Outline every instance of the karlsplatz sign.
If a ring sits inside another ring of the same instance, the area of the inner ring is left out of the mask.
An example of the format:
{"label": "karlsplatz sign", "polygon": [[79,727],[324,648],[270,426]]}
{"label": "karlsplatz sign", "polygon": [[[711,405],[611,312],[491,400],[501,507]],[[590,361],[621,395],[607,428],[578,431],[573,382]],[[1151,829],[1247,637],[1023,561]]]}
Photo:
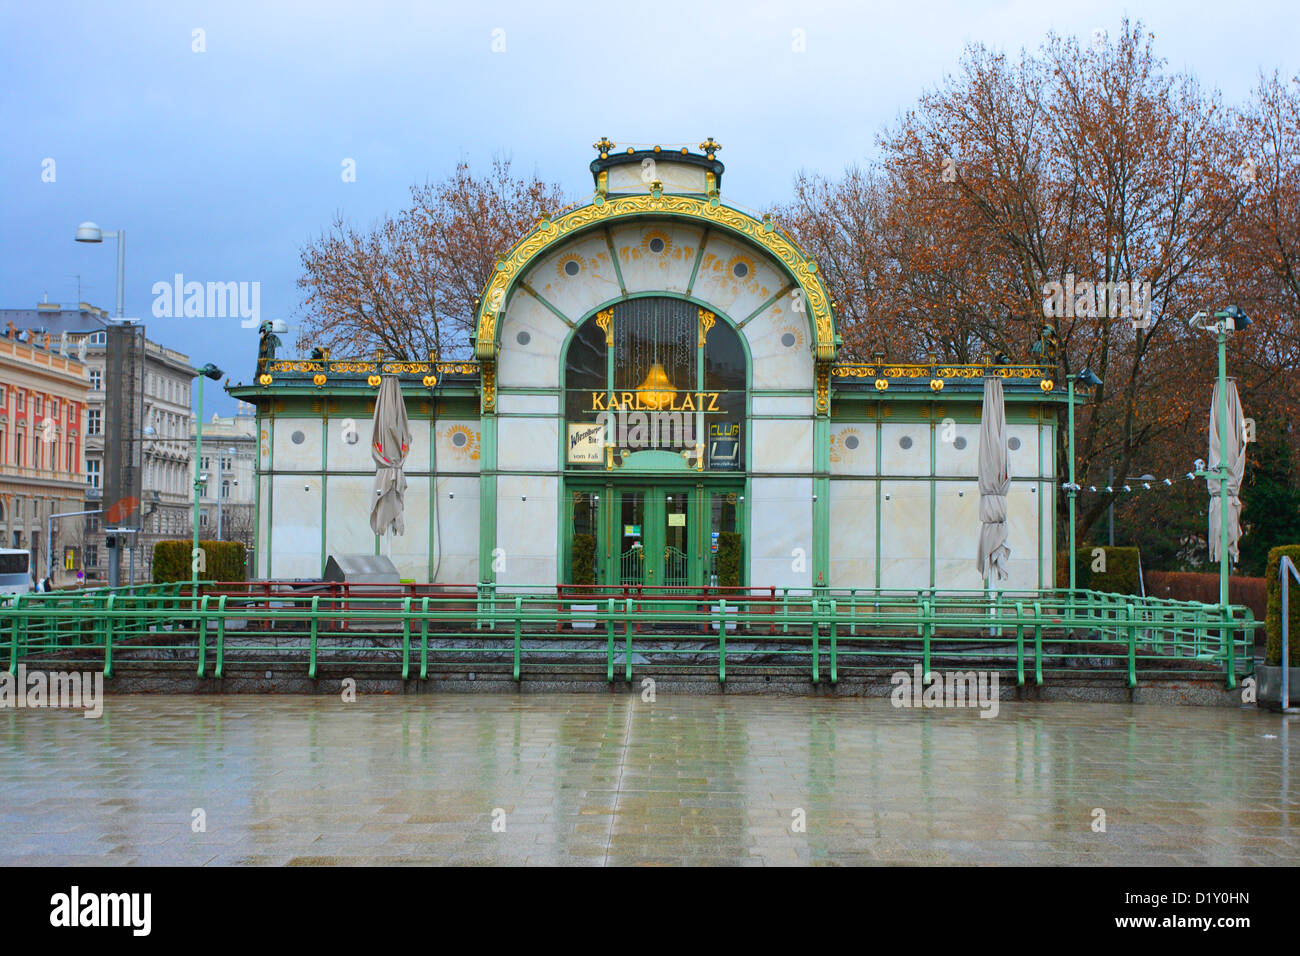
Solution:
{"label": "karlsplatz sign", "polygon": [[711,391],[681,392],[682,391],[655,391],[591,392],[591,410],[597,412],[620,411],[668,412],[722,412],[718,406],[719,392]]}

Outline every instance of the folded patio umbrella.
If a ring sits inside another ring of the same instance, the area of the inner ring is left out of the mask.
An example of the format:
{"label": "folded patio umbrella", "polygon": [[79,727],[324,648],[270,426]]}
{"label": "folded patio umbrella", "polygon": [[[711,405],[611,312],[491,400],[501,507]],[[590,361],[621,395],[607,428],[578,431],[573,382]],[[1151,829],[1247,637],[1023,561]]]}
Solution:
{"label": "folded patio umbrella", "polygon": [[[1244,419],[1235,381],[1227,381],[1227,434],[1221,442],[1219,408],[1219,386],[1215,384],[1210,415],[1209,471],[1219,468],[1222,450],[1226,451],[1228,524],[1228,553],[1234,563],[1239,557],[1238,541],[1242,534],[1240,523],[1241,504],[1239,496],[1245,468]],[[1220,561],[1220,543],[1223,499],[1218,478],[1208,478],[1207,483],[1210,496],[1208,529],[1209,557],[1212,562]]]}
{"label": "folded patio umbrella", "polygon": [[981,577],[988,580],[995,571],[999,580],[1007,578],[1006,562],[1011,552],[1006,545],[1009,535],[1007,524],[1007,495],[1009,488],[1008,456],[1006,438],[1004,394],[1001,378],[985,377],[978,460],[980,501],[979,513],[981,523],[976,564]]}
{"label": "folded patio umbrella", "polygon": [[402,469],[410,448],[411,436],[404,400],[401,393],[399,379],[394,375],[383,375],[376,402],[372,428],[371,453],[377,469],[375,479],[375,498],[370,517],[371,530],[377,535],[389,533],[404,534],[404,493],[407,486]]}

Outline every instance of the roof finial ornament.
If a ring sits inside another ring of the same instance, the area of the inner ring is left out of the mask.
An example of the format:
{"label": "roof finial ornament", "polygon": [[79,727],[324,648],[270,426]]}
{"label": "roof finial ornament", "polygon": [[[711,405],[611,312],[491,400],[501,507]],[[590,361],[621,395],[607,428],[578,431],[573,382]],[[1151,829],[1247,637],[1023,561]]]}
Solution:
{"label": "roof finial ornament", "polygon": [[599,153],[601,159],[608,158],[608,154],[618,145],[609,140],[607,136],[602,136],[602,138],[592,145]]}
{"label": "roof finial ornament", "polygon": [[715,159],[715,153],[722,148],[711,136],[705,141],[699,144],[699,148],[704,151],[708,159]]}

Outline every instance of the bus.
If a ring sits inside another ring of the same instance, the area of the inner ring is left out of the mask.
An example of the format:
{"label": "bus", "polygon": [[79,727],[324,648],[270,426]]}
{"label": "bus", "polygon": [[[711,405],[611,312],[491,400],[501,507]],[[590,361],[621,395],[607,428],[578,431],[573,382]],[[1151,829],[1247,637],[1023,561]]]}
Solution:
{"label": "bus", "polygon": [[33,582],[30,565],[31,557],[28,551],[20,549],[0,549],[0,600],[19,594],[27,593],[33,590]]}

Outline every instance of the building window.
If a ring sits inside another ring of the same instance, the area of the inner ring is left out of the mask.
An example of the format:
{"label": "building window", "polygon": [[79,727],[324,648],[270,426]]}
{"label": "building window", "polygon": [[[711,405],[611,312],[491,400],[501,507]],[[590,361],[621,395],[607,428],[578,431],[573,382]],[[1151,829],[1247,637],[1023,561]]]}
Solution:
{"label": "building window", "polygon": [[205,529],[208,525],[208,515],[206,511],[200,512],[200,526]]}
{"label": "building window", "polygon": [[26,394],[22,391],[16,391],[16,401],[17,411],[21,412],[25,410],[26,402]]}
{"label": "building window", "polygon": [[65,470],[71,473],[75,474],[77,470],[76,463],[75,444],[71,439],[67,443],[67,456],[65,464]]}
{"label": "building window", "polygon": [[90,388],[95,391],[102,390],[102,371],[98,369],[91,369],[89,373]]}
{"label": "building window", "polygon": [[86,566],[91,567],[98,567],[98,547],[95,545],[86,545]]}
{"label": "building window", "polygon": [[229,480],[223,480],[221,486],[221,496],[224,500],[230,498],[230,484]]}
{"label": "building window", "polygon": [[87,416],[87,433],[90,435],[100,435],[102,422],[102,410],[98,409],[89,409]]}
{"label": "building window", "polygon": [[51,399],[51,416],[56,419],[59,417],[61,407],[59,399]]}
{"label": "building window", "polygon": [[0,385],[0,410],[4,407],[6,403],[7,389],[4,385]]}
{"label": "building window", "polygon": [[87,460],[86,465],[87,482],[88,486],[97,489],[101,488],[101,476],[100,472],[101,466],[101,461],[97,460]]}
{"label": "building window", "polygon": [[33,413],[38,416],[43,414],[43,396],[38,394],[34,395],[33,408]]}
{"label": "building window", "polygon": [[24,431],[19,430],[16,435],[15,458],[15,464],[20,468],[25,465],[25,455],[26,435]]}

